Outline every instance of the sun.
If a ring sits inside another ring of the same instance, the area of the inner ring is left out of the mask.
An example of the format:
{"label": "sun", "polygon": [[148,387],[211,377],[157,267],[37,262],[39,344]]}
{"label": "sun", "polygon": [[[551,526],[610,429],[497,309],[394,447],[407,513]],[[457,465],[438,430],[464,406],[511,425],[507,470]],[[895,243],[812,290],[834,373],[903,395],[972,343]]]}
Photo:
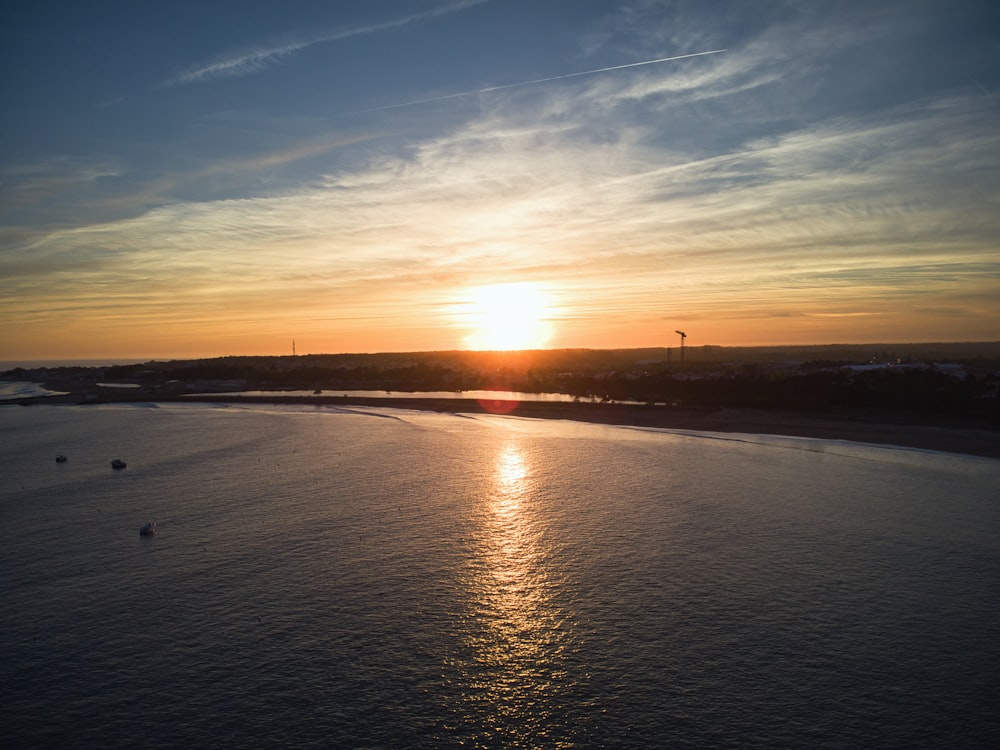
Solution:
{"label": "sun", "polygon": [[520,350],[544,348],[551,336],[551,305],[550,296],[541,285],[529,282],[517,282],[491,285],[470,289],[465,306],[465,323],[471,331],[464,341],[470,349],[483,351]]}

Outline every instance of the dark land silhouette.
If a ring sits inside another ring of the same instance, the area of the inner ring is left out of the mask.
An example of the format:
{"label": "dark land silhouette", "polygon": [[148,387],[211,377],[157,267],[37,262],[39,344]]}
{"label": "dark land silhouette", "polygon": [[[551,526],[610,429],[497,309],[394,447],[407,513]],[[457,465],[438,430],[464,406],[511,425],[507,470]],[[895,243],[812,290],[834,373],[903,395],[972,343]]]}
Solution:
{"label": "dark land silhouette", "polygon": [[[18,403],[95,403],[115,401],[226,400],[379,406],[467,413],[494,411],[528,417],[571,419],[612,424],[732,432],[763,433],[849,439],[1000,457],[1000,342],[954,344],[894,344],[777,347],[685,347],[683,362],[679,348],[608,350],[565,349],[512,352],[465,351],[281,356],[236,356],[97,367],[17,368],[0,374],[1,379],[38,381],[69,395],[19,399]],[[559,403],[524,400],[499,404],[459,398],[462,391],[499,390],[530,394],[557,393],[573,396],[576,401]],[[391,398],[395,392],[448,392],[456,398]],[[340,395],[345,391],[382,391],[378,397]],[[267,391],[257,395],[239,395],[248,391]]]}

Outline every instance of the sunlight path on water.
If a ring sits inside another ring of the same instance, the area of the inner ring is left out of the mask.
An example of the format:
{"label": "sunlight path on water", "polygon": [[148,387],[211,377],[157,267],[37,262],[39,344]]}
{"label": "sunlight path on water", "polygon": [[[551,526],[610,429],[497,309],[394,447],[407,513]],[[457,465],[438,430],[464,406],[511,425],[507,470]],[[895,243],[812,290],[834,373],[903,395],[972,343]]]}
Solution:
{"label": "sunlight path on water", "polygon": [[553,544],[547,537],[547,508],[536,481],[530,448],[514,433],[499,443],[489,463],[489,475],[475,511],[477,525],[468,570],[464,572],[468,612],[465,619],[464,652],[451,663],[463,685],[459,693],[465,705],[457,709],[460,714],[492,716],[478,742],[502,742],[510,746],[567,746],[574,731],[564,715],[556,715],[552,709],[560,705],[559,694],[567,689],[566,652],[573,648],[574,635],[570,615],[558,602],[562,581],[553,564]]}

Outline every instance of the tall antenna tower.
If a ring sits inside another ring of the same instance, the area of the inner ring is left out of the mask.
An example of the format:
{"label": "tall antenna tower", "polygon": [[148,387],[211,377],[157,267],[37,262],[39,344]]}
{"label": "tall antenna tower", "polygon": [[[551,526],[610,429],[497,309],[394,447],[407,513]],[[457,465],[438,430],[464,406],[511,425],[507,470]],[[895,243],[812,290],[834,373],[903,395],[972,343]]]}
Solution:
{"label": "tall antenna tower", "polygon": [[684,350],[685,340],[688,335],[684,332],[679,330],[675,330],[675,333],[679,334],[681,338],[680,357],[681,364],[682,370],[684,365]]}
{"label": "tall antenna tower", "polygon": [[292,357],[296,356],[296,346],[294,338],[293,337],[292,344]]}

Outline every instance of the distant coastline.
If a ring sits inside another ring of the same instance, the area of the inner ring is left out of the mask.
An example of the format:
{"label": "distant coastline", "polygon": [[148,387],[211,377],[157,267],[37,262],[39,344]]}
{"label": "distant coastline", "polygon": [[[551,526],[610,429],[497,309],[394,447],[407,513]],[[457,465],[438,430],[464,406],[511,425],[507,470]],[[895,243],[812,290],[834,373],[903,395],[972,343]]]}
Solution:
{"label": "distant coastline", "polygon": [[714,432],[784,435],[855,441],[1000,458],[1000,341],[979,343],[734,348],[704,347],[677,358],[667,349],[493,351],[466,351],[213,358],[205,360],[153,361],[125,365],[17,368],[0,373],[11,387],[0,393],[0,403],[90,404],[136,402],[214,402],[379,407],[463,414],[507,412],[517,417],[571,420],[615,425]]}

